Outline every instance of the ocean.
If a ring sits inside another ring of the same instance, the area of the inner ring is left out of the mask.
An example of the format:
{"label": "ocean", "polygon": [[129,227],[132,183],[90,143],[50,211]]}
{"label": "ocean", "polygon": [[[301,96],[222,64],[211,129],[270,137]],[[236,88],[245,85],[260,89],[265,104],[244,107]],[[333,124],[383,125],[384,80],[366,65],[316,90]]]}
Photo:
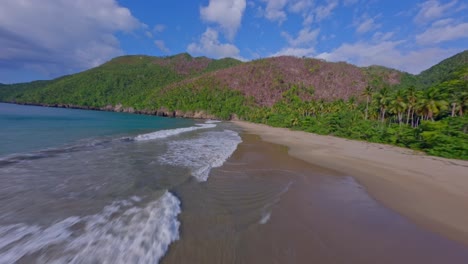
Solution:
{"label": "ocean", "polygon": [[118,113],[4,104],[0,105],[0,263],[13,263],[17,261],[41,263],[157,263],[167,250],[170,243],[179,238],[179,222],[177,218],[181,211],[181,201],[170,191],[187,181],[202,182],[207,180],[211,168],[221,166],[235,150],[241,139],[232,125],[215,121],[200,121]]}
{"label": "ocean", "polygon": [[262,141],[258,135],[245,133],[230,122],[166,118],[119,113],[0,104],[0,264],[21,263],[143,263],[179,264],[184,263],[218,264],[223,263],[456,263],[468,263],[468,250],[466,246],[416,224],[379,203],[350,175],[310,164],[290,156],[286,147]]}

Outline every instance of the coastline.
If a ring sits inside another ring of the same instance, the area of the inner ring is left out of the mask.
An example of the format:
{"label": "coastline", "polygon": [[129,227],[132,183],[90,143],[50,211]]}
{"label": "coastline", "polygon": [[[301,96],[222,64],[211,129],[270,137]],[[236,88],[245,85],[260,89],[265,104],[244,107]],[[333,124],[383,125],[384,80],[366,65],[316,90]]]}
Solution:
{"label": "coastline", "polygon": [[249,133],[256,134],[266,141],[286,146],[290,155],[310,163],[340,172],[353,177],[366,188],[367,192],[378,201],[388,207],[407,217],[419,225],[440,234],[468,245],[468,189],[468,161],[448,159],[422,155],[408,149],[386,145],[351,140],[329,136],[318,135],[300,131],[293,131],[283,128],[275,128],[264,125],[238,121],[232,122]]}
{"label": "coastline", "polygon": [[0,103],[30,106],[46,107],[55,108],[63,108],[85,110],[98,111],[115,112],[135,114],[148,115],[158,116],[162,117],[179,118],[200,119],[219,120],[219,118],[209,114],[205,110],[195,111],[188,111],[174,110],[172,111],[165,108],[161,108],[156,110],[136,110],[132,107],[124,107],[120,104],[115,105],[108,105],[104,107],[100,107],[84,106],[69,104],[44,104],[38,103],[16,102],[0,101]]}

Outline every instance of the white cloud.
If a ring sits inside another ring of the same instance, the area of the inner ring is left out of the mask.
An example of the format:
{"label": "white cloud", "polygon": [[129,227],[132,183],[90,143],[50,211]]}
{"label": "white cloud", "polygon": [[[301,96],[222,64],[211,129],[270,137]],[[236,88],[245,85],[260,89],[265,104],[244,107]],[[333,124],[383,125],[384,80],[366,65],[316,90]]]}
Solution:
{"label": "white cloud", "polygon": [[149,38],[153,38],[153,36],[152,32],[148,31],[145,31],[145,35]]}
{"label": "white cloud", "polygon": [[428,45],[440,43],[454,40],[459,39],[468,38],[468,23],[451,24],[452,20],[448,19],[437,21],[431,25],[432,26],[422,33],[416,36],[416,40],[418,44],[424,45]]}
{"label": "white cloud", "polygon": [[376,29],[380,27],[381,25],[376,23],[375,20],[375,18],[366,18],[361,21],[357,23],[356,28],[356,32],[360,34],[362,34]]}
{"label": "white cloud", "polygon": [[219,24],[228,39],[232,40],[241,24],[242,17],[246,7],[246,0],[210,0],[208,6],[200,8],[200,12],[202,19],[209,22],[213,22]]}
{"label": "white cloud", "polygon": [[389,40],[393,37],[395,33],[393,32],[387,32],[385,33],[381,32],[377,32],[373,34],[372,39],[375,42],[381,42]]}
{"label": "white cloud", "polygon": [[169,53],[170,51],[166,46],[164,41],[162,40],[155,40],[154,43],[161,51],[165,53]]}
{"label": "white cloud", "polygon": [[286,32],[282,32],[281,35],[287,40],[289,45],[293,47],[302,46],[304,45],[311,46],[315,45],[317,38],[318,35],[320,31],[319,29],[312,30],[309,28],[303,28],[299,33],[297,37],[298,38],[293,38],[290,34]]}
{"label": "white cloud", "polygon": [[308,13],[310,14],[306,14],[304,15],[303,24],[304,26],[308,26],[308,25],[312,24],[314,17],[312,13]]}
{"label": "white cloud", "polygon": [[273,21],[277,21],[280,23],[284,22],[287,18],[287,15],[284,9],[288,1],[286,0],[261,0],[262,2],[266,2],[266,6],[264,10],[262,10],[264,15],[268,20]]}
{"label": "white cloud", "polygon": [[323,5],[316,7],[315,12],[316,21],[319,22],[327,18],[331,15],[333,11],[338,5],[338,1],[336,0],[328,0],[328,3],[325,5]]}
{"label": "white cloud", "polygon": [[343,1],[345,6],[348,6],[356,4],[356,3],[360,1],[358,0],[345,0]]}
{"label": "white cloud", "polygon": [[420,24],[432,21],[433,20],[441,17],[445,15],[446,11],[449,10],[457,4],[458,0],[455,0],[450,2],[446,4],[440,4],[438,0],[429,0],[419,5],[420,10],[416,16],[415,15],[414,21]]}
{"label": "white cloud", "polygon": [[289,9],[291,12],[298,13],[302,13],[305,11],[310,9],[313,5],[313,1],[309,0],[297,0],[290,3]]}
{"label": "white cloud", "polygon": [[25,0],[21,1],[15,0],[2,0],[0,12],[0,65],[19,68],[39,69],[51,76],[73,72],[98,65],[113,57],[123,53],[120,47],[119,42],[114,35],[117,32],[128,32],[145,27],[131,13],[128,9],[120,6],[115,0],[87,1]]}
{"label": "white cloud", "polygon": [[203,55],[214,58],[219,58],[228,57],[239,58],[239,49],[235,45],[226,43],[221,43],[218,39],[218,32],[212,28],[208,28],[202,35],[198,43],[192,43],[188,45],[187,50],[190,53],[198,55]]}
{"label": "white cloud", "polygon": [[153,29],[154,32],[157,33],[161,33],[165,31],[166,29],[166,25],[162,24],[156,24]]}
{"label": "white cloud", "polygon": [[287,47],[271,55],[272,56],[274,57],[286,55],[290,56],[301,57],[305,56],[308,57],[312,56],[315,52],[315,50],[313,47],[305,48]]}
{"label": "white cloud", "polygon": [[434,48],[429,48],[421,49],[405,52],[402,51],[400,45],[404,43],[404,41],[383,41],[385,42],[374,43],[359,42],[352,44],[345,43],[331,52],[326,52],[320,54],[316,57],[331,61],[346,61],[361,66],[379,65],[394,68],[416,74],[426,69],[461,50]]}

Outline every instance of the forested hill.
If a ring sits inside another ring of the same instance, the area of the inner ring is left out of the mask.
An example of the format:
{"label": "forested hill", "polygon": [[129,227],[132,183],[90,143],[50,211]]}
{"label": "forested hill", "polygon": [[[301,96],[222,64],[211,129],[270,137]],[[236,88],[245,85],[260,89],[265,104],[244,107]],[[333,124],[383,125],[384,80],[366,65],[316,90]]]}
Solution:
{"label": "forested hill", "polygon": [[0,101],[7,102],[132,112],[172,116],[230,119],[238,118],[254,122],[349,138],[396,145],[424,151],[430,154],[446,157],[468,159],[468,52],[465,51],[443,61],[418,75],[413,75],[379,66],[359,67],[343,62],[333,63],[315,59],[283,56],[243,62],[231,58],[215,60],[204,57],[193,57],[186,53],[162,58],[141,55],[118,57],[98,67],[76,74],[61,77],[55,80],[5,85],[0,85]]}
{"label": "forested hill", "polygon": [[444,60],[436,65],[422,72],[418,76],[419,80],[423,86],[428,87],[441,83],[448,80],[455,74],[459,71],[461,71],[467,67],[468,67],[468,50],[457,54],[449,58]]}
{"label": "forested hill", "polygon": [[[3,86],[0,92],[0,100],[23,103],[75,105],[99,108],[109,105],[114,106],[118,104],[136,109],[155,109],[168,106],[156,99],[174,89],[189,88],[197,90],[204,89],[231,89],[251,98],[258,105],[271,105],[281,99],[282,94],[294,85],[306,88],[301,96],[306,99],[314,98],[327,100],[344,99],[358,96],[365,87],[372,84],[381,86],[399,84],[402,72],[381,67],[378,71],[372,67],[360,68],[343,62],[333,63],[307,58],[283,57],[267,58],[244,63],[231,58],[215,60],[204,57],[192,57],[186,53],[168,57],[155,57],[140,55],[118,57],[98,67],[77,74],[66,76],[50,81],[40,81]],[[314,94],[306,91],[313,88]]]}
{"label": "forested hill", "polygon": [[139,109],[143,108],[143,102],[148,96],[153,91],[172,83],[208,72],[234,66],[242,62],[230,58],[218,60],[214,60],[203,57],[193,58],[187,53],[163,58],[139,55],[118,57],[98,67],[76,74],[62,77],[49,81],[40,81],[8,85],[0,90],[0,100],[23,103],[72,105],[98,108],[104,106],[121,104],[125,106]]}

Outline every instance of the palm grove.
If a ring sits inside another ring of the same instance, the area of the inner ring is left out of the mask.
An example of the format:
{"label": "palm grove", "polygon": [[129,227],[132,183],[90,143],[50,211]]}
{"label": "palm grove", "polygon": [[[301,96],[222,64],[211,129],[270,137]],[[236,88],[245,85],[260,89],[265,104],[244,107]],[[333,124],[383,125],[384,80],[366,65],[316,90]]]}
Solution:
{"label": "palm grove", "polygon": [[414,84],[402,85],[392,87],[376,82],[366,87],[358,98],[353,97],[346,101],[338,100],[329,102],[322,100],[315,100],[307,101],[301,100],[299,95],[304,88],[300,86],[294,86],[283,95],[283,99],[270,108],[259,108],[249,112],[246,116],[249,121],[264,123],[273,126],[286,127],[321,134],[333,135],[342,137],[396,145],[424,151],[428,154],[452,158],[468,159],[468,118],[466,114],[468,106],[468,66],[451,74],[448,80],[427,88],[418,87]]}

